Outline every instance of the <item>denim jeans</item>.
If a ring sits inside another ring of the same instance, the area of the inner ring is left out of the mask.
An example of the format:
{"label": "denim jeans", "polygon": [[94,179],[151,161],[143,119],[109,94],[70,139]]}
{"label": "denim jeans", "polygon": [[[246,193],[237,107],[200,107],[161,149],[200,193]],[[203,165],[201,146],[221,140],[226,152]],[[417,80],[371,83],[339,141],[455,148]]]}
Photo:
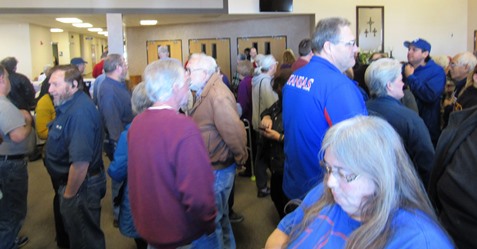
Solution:
{"label": "denim jeans", "polygon": [[65,185],[59,188],[60,202],[60,209],[66,230],[68,232],[70,240],[70,249],[105,249],[105,240],[104,235],[100,227],[101,201],[105,194],[106,188],[106,182],[105,173],[101,172],[100,174],[86,178],[75,196],[71,198],[64,198]]}
{"label": "denim jeans", "polygon": [[3,196],[0,200],[0,248],[4,249],[17,248],[15,240],[22,226],[26,216],[27,208],[28,178],[27,163],[27,159],[21,160],[14,160],[0,161],[0,190]]}
{"label": "denim jeans", "polygon": [[[215,170],[214,173],[215,177],[214,188],[217,210],[217,215],[215,220],[216,226],[215,234],[212,234],[208,236],[202,237],[192,243],[197,248],[207,248],[202,245],[208,245],[208,248],[235,249],[236,247],[235,241],[229,217],[228,200],[233,186],[236,168],[236,164],[234,163],[226,168],[219,170]],[[217,244],[211,247],[213,240],[216,240]]]}

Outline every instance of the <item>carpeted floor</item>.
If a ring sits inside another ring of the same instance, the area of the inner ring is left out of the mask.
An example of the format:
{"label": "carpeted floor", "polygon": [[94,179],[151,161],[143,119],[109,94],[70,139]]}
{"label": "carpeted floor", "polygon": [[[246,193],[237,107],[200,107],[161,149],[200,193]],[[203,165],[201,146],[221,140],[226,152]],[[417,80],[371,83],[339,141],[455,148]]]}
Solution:
{"label": "carpeted floor", "polygon": [[[234,210],[238,213],[244,215],[245,219],[242,223],[233,224],[234,233],[238,249],[259,249],[263,247],[268,236],[274,229],[279,222],[279,218],[270,197],[257,199],[255,183],[250,180],[250,178],[237,177]],[[41,160],[29,163],[29,178],[28,211],[26,220],[20,235],[29,237],[30,242],[22,248],[29,249],[56,249],[55,236],[52,206],[53,194],[53,190],[49,176]],[[110,180],[108,177],[108,191],[102,202],[102,207],[101,225],[106,237],[106,248],[111,249],[135,249],[135,244],[133,240],[120,234],[119,230],[113,227],[113,222],[111,204],[110,185]],[[105,164],[109,164],[106,158]]]}

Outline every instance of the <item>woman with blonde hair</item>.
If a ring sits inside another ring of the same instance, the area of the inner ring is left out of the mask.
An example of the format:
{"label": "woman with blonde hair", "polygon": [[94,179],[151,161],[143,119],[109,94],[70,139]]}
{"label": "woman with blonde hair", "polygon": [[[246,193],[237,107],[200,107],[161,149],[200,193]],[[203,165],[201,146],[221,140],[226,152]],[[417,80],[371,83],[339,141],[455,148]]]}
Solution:
{"label": "woman with blonde hair", "polygon": [[296,61],[295,54],[294,56],[293,50],[289,49],[287,49],[283,52],[282,57],[282,59],[280,67],[280,69],[291,68],[292,64]]}
{"label": "woman with blonde hair", "polygon": [[454,248],[450,239],[437,222],[435,214],[422,184],[417,175],[397,133],[388,123],[381,118],[359,116],[339,123],[331,127],[324,137],[321,151],[325,154],[321,165],[326,173],[323,183],[312,189],[299,207],[281,221],[278,227],[267,240],[266,248],[354,248],[358,249],[369,248]]}

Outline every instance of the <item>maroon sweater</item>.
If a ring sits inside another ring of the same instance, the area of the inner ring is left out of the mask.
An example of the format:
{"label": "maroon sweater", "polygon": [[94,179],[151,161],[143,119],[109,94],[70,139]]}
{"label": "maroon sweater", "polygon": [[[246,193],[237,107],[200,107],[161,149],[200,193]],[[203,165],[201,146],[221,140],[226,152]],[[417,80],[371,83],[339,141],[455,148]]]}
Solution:
{"label": "maroon sweater", "polygon": [[214,178],[209,158],[199,131],[194,122],[189,118],[170,110],[146,110],[134,119],[128,133],[128,181],[130,201],[135,225],[141,237],[157,248],[174,248],[188,244],[203,235],[212,233],[215,229],[214,220],[216,216],[216,210],[213,187]]}

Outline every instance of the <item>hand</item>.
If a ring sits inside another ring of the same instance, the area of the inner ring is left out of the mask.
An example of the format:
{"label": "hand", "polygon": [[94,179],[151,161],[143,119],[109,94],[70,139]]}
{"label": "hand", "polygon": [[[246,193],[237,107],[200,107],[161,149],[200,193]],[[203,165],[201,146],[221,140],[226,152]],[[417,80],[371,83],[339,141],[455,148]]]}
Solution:
{"label": "hand", "polygon": [[409,63],[405,65],[404,70],[404,74],[407,78],[408,77],[413,74],[415,69],[413,68],[411,64],[409,64]]}
{"label": "hand", "polygon": [[272,127],[273,122],[270,116],[269,117],[268,115],[263,117],[259,126],[259,128],[266,129],[271,129]]}
{"label": "hand", "polygon": [[280,133],[270,128],[263,130],[262,133],[263,136],[269,139],[278,141],[280,137]]}

